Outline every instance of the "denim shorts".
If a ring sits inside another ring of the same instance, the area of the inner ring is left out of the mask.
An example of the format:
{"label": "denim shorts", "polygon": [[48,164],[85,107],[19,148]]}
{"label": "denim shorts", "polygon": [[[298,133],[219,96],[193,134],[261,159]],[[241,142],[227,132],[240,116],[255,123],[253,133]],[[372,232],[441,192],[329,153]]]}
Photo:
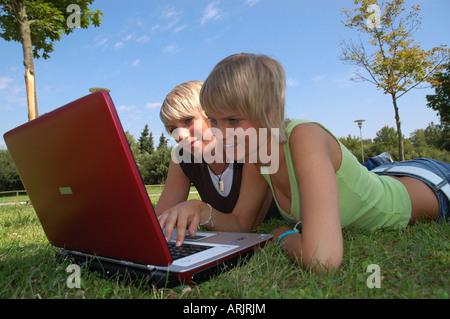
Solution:
{"label": "denim shorts", "polygon": [[439,202],[439,214],[437,218],[438,222],[442,220],[449,221],[450,195],[450,164],[432,159],[422,158],[418,158],[410,161],[396,162],[386,164],[379,166],[371,171],[379,175],[405,176],[417,178],[427,184],[435,193]]}

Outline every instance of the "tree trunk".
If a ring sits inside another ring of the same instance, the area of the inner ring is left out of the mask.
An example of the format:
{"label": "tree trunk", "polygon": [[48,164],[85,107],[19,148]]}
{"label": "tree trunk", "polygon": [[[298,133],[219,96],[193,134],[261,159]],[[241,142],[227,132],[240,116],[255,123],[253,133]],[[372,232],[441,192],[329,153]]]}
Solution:
{"label": "tree trunk", "polygon": [[38,116],[38,112],[36,94],[35,75],[33,55],[33,50],[32,46],[30,24],[27,20],[26,12],[24,3],[21,0],[18,5],[19,7],[19,15],[20,31],[22,40],[23,52],[24,56],[25,76],[25,80],[27,93],[28,109],[28,117],[30,121]]}
{"label": "tree trunk", "polygon": [[399,115],[399,112],[397,104],[397,99],[395,93],[391,94],[395,112],[395,118],[397,127],[398,143],[398,151],[399,161],[405,161],[404,152],[403,138],[401,128],[401,123]]}

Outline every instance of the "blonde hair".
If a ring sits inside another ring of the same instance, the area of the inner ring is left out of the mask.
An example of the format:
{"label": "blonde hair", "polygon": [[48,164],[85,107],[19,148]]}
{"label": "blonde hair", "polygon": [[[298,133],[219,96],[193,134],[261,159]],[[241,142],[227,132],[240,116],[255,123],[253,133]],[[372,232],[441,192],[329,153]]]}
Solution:
{"label": "blonde hair", "polygon": [[286,137],[284,121],[285,95],[286,85],[285,72],[281,64],[268,56],[242,53],[230,56],[218,63],[204,83],[200,93],[200,101],[203,108],[206,112],[215,112],[222,113],[226,111],[235,112],[244,116],[262,128],[279,128],[279,143],[286,143]]}
{"label": "blonde hair", "polygon": [[205,113],[200,104],[199,97],[200,92],[203,82],[199,81],[189,81],[175,87],[166,97],[161,107],[160,114],[160,118],[168,132],[170,133],[168,127],[170,121],[198,115],[206,117]]}

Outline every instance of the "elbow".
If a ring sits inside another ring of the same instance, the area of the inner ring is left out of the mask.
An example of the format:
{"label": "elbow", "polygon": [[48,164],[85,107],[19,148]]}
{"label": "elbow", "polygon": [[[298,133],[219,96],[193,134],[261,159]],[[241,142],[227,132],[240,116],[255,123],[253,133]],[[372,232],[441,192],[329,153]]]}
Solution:
{"label": "elbow", "polygon": [[314,263],[312,270],[317,273],[325,273],[332,272],[340,268],[342,260],[342,258],[338,259],[333,258],[329,258],[325,260],[317,260],[315,265]]}
{"label": "elbow", "polygon": [[310,251],[306,250],[302,251],[300,255],[296,254],[296,258],[302,267],[302,268],[310,270],[316,273],[325,273],[334,271],[340,268],[343,258],[343,250],[339,249],[332,251],[327,251],[326,249],[322,249],[318,248]]}

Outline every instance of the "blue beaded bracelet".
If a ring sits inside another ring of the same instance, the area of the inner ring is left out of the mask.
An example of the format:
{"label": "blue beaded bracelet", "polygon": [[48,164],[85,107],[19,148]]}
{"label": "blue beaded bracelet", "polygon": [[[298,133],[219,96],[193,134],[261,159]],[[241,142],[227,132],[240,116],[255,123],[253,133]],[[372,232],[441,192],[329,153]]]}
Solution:
{"label": "blue beaded bracelet", "polygon": [[298,225],[302,224],[301,220],[300,222],[298,222],[295,226],[293,230],[286,231],[286,232],[281,235],[278,239],[277,244],[278,247],[280,244],[281,239],[288,235],[295,233],[299,233],[299,230],[297,228]]}
{"label": "blue beaded bracelet", "polygon": [[295,229],[293,230],[286,231],[285,233],[284,233],[279,237],[277,242],[277,246],[281,245],[280,244],[281,239],[288,235],[295,233],[299,233],[299,230]]}

